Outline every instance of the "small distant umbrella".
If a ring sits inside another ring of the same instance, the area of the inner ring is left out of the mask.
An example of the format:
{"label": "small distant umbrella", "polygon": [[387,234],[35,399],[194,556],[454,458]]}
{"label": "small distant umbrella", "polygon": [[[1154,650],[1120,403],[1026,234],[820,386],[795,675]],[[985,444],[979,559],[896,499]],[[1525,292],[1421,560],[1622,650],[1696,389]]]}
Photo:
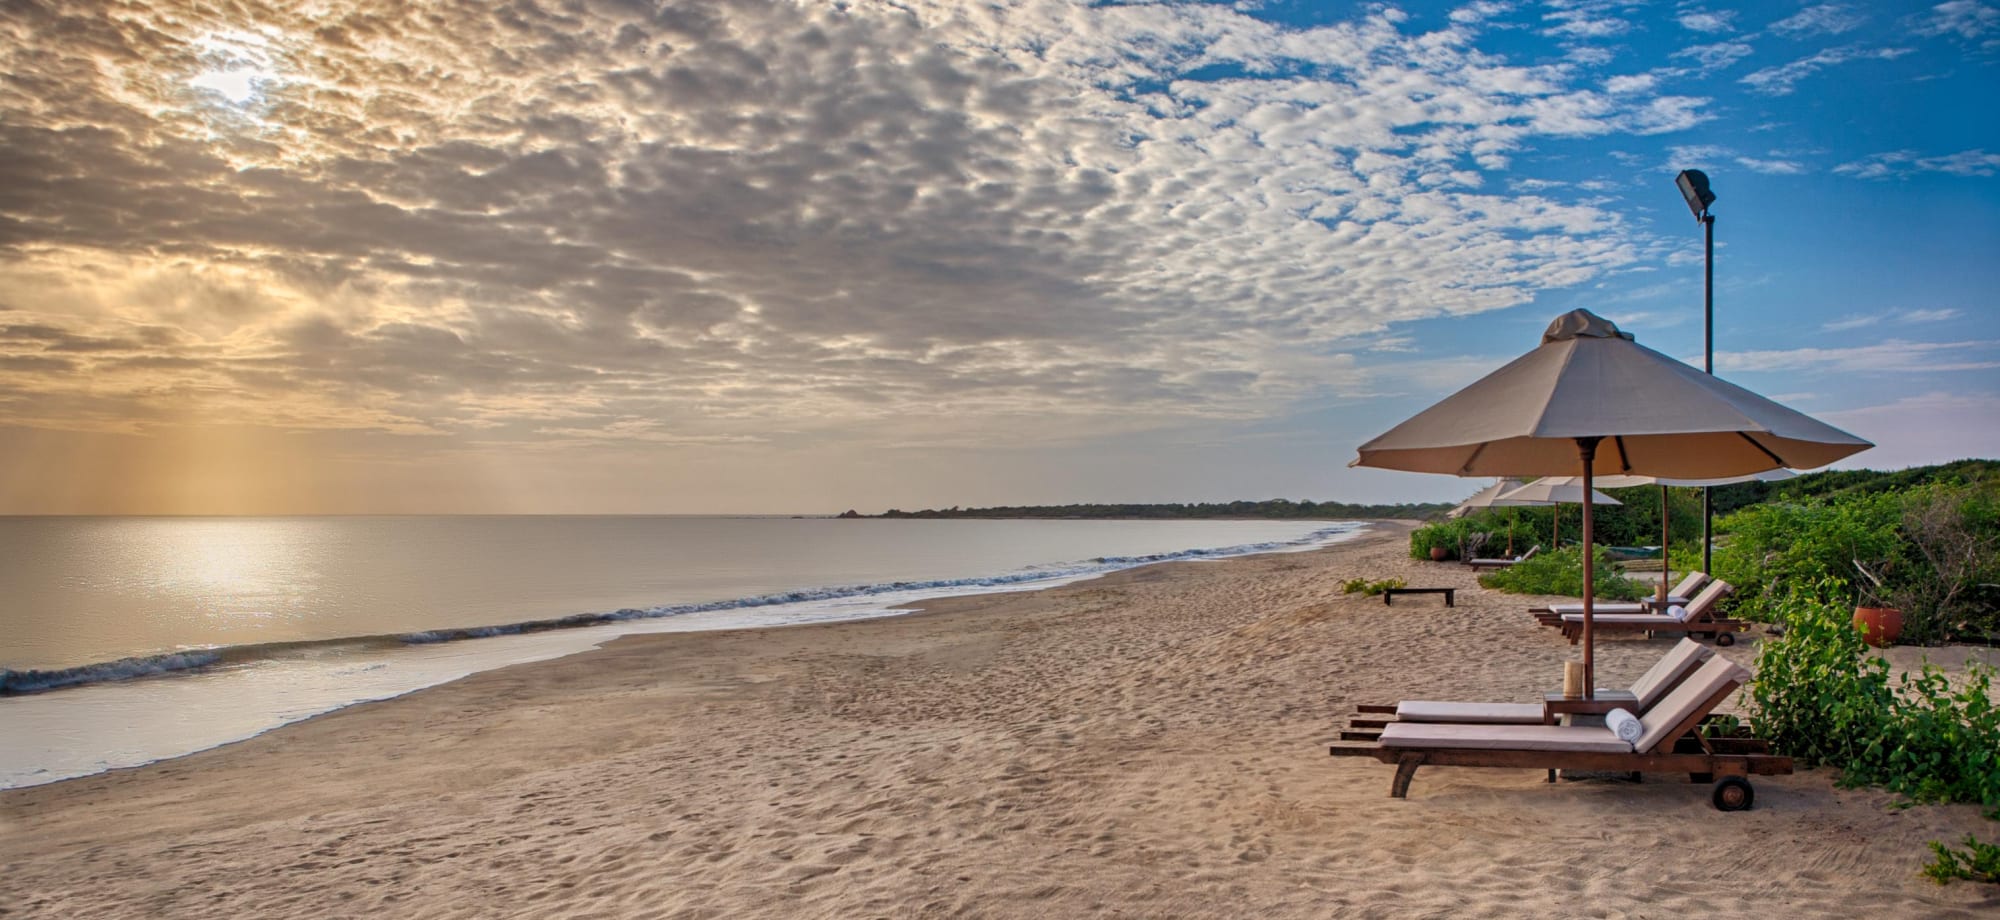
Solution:
{"label": "small distant umbrella", "polygon": [[1525,484],[1520,478],[1503,478],[1479,491],[1446,513],[1446,517],[1453,520],[1479,509],[1493,507],[1542,505],[1554,503],[1523,500],[1504,500],[1500,497],[1519,488]]}
{"label": "small distant umbrella", "polygon": [[[1552,516],[1552,549],[1560,548],[1560,504],[1582,504],[1585,500],[1585,489],[1580,480],[1573,477],[1544,477],[1500,496],[1501,500],[1557,506]],[[1618,505],[1622,503],[1600,491],[1590,490],[1592,504],[1605,505]]]}
{"label": "small distant umbrella", "polygon": [[[1519,478],[1506,477],[1481,490],[1446,513],[1448,519],[1456,519],[1483,508],[1552,505],[1556,503],[1526,500],[1507,500],[1500,497],[1505,494],[1521,487],[1525,483]],[[1508,519],[1508,536],[1507,555],[1513,556],[1514,519],[1510,512]]]}
{"label": "small distant umbrella", "polygon": [[[1586,500],[1597,473],[1693,478],[1731,477],[1781,468],[1814,469],[1869,448],[1872,444],[1640,345],[1610,322],[1583,309],[1559,316],[1546,330],[1539,347],[1359,447],[1352,465],[1463,476],[1537,476],[1581,471]],[[1594,694],[1593,557],[1583,552],[1583,646],[1586,694]],[[1583,502],[1583,545],[1592,544],[1592,503]]]}

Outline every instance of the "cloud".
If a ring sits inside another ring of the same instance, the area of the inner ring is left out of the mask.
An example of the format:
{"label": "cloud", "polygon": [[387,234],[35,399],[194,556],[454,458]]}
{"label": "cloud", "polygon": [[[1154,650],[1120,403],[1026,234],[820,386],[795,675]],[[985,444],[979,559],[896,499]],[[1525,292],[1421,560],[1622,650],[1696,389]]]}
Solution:
{"label": "cloud", "polygon": [[1830,332],[1849,331],[1878,324],[1886,318],[1887,314],[1876,314],[1872,315],[1855,315],[1828,322],[1822,325],[1822,330]]}
{"label": "cloud", "polygon": [[1734,159],[1736,163],[1754,172],[1773,175],[1797,175],[1807,173],[1807,168],[1801,163],[1795,160],[1780,158],[1760,158],[1745,156],[1739,156]]}
{"label": "cloud", "polygon": [[1761,69],[1745,76],[1739,81],[1756,91],[1769,95],[1787,95],[1793,92],[1797,83],[1825,68],[1857,60],[1892,60],[1909,53],[1911,49],[1901,48],[1863,49],[1858,44],[1837,48],[1827,49],[1784,65]]}
{"label": "cloud", "polygon": [[1514,7],[1513,3],[1497,2],[1490,0],[1478,0],[1465,6],[1452,10],[1449,14],[1450,21],[1460,24],[1472,25],[1484,22],[1495,17],[1512,11]]}
{"label": "cloud", "polygon": [[1715,145],[1676,145],[1668,147],[1668,158],[1664,167],[1677,172],[1682,169],[1711,167],[1715,163],[1725,158],[1734,157],[1733,151],[1728,148]]}
{"label": "cloud", "polygon": [[1833,172],[1865,179],[1904,178],[1920,173],[1941,173],[1965,177],[1986,177],[2000,172],[2000,155],[1976,149],[1939,157],[1922,157],[1914,151],[1906,150],[1881,153],[1835,166]]}
{"label": "cloud", "polygon": [[1620,94],[1651,91],[1658,83],[1658,76],[1651,74],[1613,76],[1607,79],[1604,84],[1607,93]]}
{"label": "cloud", "polygon": [[1681,26],[1692,31],[1707,33],[1717,33],[1733,30],[1732,20],[1736,17],[1736,11],[1726,11],[1718,12],[1700,11],[1698,12],[1684,12],[1678,15],[1677,20]]}
{"label": "cloud", "polygon": [[1615,4],[1599,2],[1587,2],[1571,5],[1559,5],[1558,9],[1544,15],[1544,21],[1554,24],[1543,30],[1544,35],[1573,39],[1611,37],[1628,31],[1631,27],[1630,22],[1608,14]]}
{"label": "cloud", "polygon": [[1931,10],[1917,18],[1914,30],[1917,34],[1927,36],[1954,35],[1968,41],[1977,39],[1986,34],[2000,30],[2000,9],[1972,0],[1950,0],[1934,6]]}
{"label": "cloud", "polygon": [[1693,46],[1674,52],[1672,58],[1692,58],[1699,66],[1703,73],[1711,73],[1725,69],[1753,53],[1753,47],[1747,43],[1738,41],[1727,41],[1716,43]]}
{"label": "cloud", "polygon": [[[116,21],[41,5],[18,12],[0,58],[17,93],[0,98],[0,277],[16,336],[0,341],[0,424],[120,430],[213,418],[290,429],[342,428],[510,441],[607,439],[724,445],[777,430],[855,437],[900,433],[945,415],[1028,437],[1262,412],[1320,390],[1335,370],[1299,343],[1379,333],[1400,321],[1505,308],[1640,262],[1643,244],[1618,214],[1588,200],[1484,190],[1481,173],[1544,140],[1663,133],[1701,122],[1704,101],[1632,84],[1611,95],[1563,65],[1526,66],[1469,47],[1465,23],[1426,33],[1387,13],[1310,29],[1283,28],[1216,5],[789,4],[761,0],[442,7],[381,1],[312,14],[261,9],[254,27],[195,3],[138,7]],[[1582,13],[1551,21],[1584,35],[1613,27]],[[1479,20],[1508,8],[1476,3]]]}
{"label": "cloud", "polygon": [[1768,29],[1774,33],[1793,38],[1822,34],[1827,35],[1841,34],[1857,28],[1866,22],[1867,17],[1844,5],[1824,4],[1806,8],[1791,16],[1772,23]]}
{"label": "cloud", "polygon": [[1718,371],[1778,372],[1783,371],[1829,371],[1841,373],[1923,373],[1986,370],[2000,367],[2000,341],[1922,342],[1888,340],[1877,344],[1844,348],[1813,348],[1717,353],[1715,358]]}
{"label": "cloud", "polygon": [[1873,326],[1888,321],[1907,323],[1925,323],[1946,321],[1960,317],[1963,312],[1955,308],[1937,308],[1932,309],[1894,310],[1873,314],[1859,314],[1828,322],[1822,325],[1822,330],[1830,332],[1846,331]]}

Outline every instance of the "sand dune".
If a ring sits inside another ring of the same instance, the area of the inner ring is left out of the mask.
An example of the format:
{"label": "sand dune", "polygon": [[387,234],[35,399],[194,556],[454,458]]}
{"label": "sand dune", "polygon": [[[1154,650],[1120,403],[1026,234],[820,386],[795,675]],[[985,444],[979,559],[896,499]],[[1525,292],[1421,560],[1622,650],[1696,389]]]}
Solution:
{"label": "sand dune", "polygon": [[[1326,756],[1325,746],[1354,702],[1417,697],[1528,699],[1556,683],[1571,648],[1525,615],[1523,599],[1479,590],[1463,568],[1408,561],[1400,527],[1328,551],[1153,567],[1041,593],[949,599],[905,619],[787,629],[629,638],[590,654],[485,674],[396,700],[353,708],[212,752],[118,773],[0,794],[0,917],[342,916],[891,917],[1247,916],[1264,917],[1615,917],[1994,916],[2000,897],[1994,886],[1936,886],[1917,875],[1926,840],[1994,832],[1972,807],[1893,808],[1890,795],[1835,789],[1826,770],[1759,780],[1756,810],[1716,813],[1704,785],[1600,780],[1545,784],[1539,771],[1424,769],[1407,800],[1388,799],[1388,766]],[[1462,587],[1455,610],[1423,597],[1394,605],[1339,594],[1339,581],[1356,575]],[[1600,643],[1600,683],[1629,682],[1672,640],[1610,639]],[[1724,650],[1749,663],[1755,644]]]}

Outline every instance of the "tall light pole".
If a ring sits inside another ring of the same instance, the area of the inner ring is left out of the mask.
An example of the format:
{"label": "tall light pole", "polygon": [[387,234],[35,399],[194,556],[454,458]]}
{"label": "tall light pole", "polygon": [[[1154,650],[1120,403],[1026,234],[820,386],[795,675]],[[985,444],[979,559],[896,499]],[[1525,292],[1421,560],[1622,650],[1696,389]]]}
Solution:
{"label": "tall light pole", "polygon": [[[1697,221],[1703,225],[1705,237],[1704,326],[1704,371],[1713,376],[1713,235],[1714,216],[1709,209],[1717,198],[1710,188],[1708,177],[1701,170],[1687,169],[1677,175],[1676,184]],[[1703,486],[1703,538],[1702,571],[1711,573],[1712,532],[1712,508],[1710,487]]]}

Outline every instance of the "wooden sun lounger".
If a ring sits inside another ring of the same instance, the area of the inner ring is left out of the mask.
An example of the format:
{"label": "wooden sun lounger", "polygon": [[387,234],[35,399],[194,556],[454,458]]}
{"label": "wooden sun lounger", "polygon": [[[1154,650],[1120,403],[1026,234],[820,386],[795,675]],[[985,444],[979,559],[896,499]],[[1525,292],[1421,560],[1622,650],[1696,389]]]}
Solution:
{"label": "wooden sun lounger", "polygon": [[[1658,596],[1649,596],[1637,602],[1599,602],[1594,605],[1594,611],[1605,613],[1658,613],[1671,606],[1690,606],[1698,591],[1706,587],[1712,579],[1704,573],[1691,571],[1679,584],[1674,587],[1663,602]],[[1530,613],[1543,614],[1581,614],[1581,601],[1548,605],[1544,607],[1530,608]]]}
{"label": "wooden sun lounger", "polygon": [[1424,765],[1620,772],[1686,773],[1692,782],[1715,782],[1711,802],[1722,811],[1747,809],[1755,801],[1748,775],[1784,775],[1792,772],[1792,758],[1770,754],[1768,743],[1751,738],[1706,738],[1695,729],[1750,676],[1747,670],[1719,656],[1711,658],[1656,705],[1643,720],[1643,733],[1637,742],[1627,743],[1606,728],[1589,726],[1432,724],[1397,722],[1384,727],[1379,738],[1370,741],[1333,743],[1328,750],[1332,756],[1368,757],[1397,766],[1389,794],[1404,799],[1416,770]]}
{"label": "wooden sun lounger", "polygon": [[[1685,607],[1689,615],[1683,620],[1666,613],[1619,612],[1609,605],[1594,605],[1593,616],[1594,628],[1601,632],[1681,632],[1690,635],[1709,635],[1720,645],[1734,644],[1734,633],[1747,631],[1751,624],[1747,621],[1714,617],[1714,605],[1734,590],[1726,581],[1714,580]],[[1571,644],[1578,644],[1582,634],[1581,606],[1558,605],[1552,612],[1534,614],[1540,625],[1558,627]]]}
{"label": "wooden sun lounger", "polygon": [[1537,554],[1541,548],[1538,544],[1519,556],[1512,558],[1465,559],[1461,563],[1469,568],[1480,569],[1494,569],[1505,568],[1526,560]]}
{"label": "wooden sun lounger", "polygon": [[[1357,716],[1349,720],[1349,731],[1342,732],[1342,740],[1370,740],[1382,729],[1395,722],[1483,724],[1553,724],[1556,710],[1580,711],[1574,700],[1557,702],[1547,699],[1540,703],[1504,703],[1413,700],[1385,706],[1365,704],[1357,707]],[[1690,639],[1683,639],[1635,682],[1629,691],[1600,691],[1604,711],[1616,705],[1643,717],[1715,653]]]}

